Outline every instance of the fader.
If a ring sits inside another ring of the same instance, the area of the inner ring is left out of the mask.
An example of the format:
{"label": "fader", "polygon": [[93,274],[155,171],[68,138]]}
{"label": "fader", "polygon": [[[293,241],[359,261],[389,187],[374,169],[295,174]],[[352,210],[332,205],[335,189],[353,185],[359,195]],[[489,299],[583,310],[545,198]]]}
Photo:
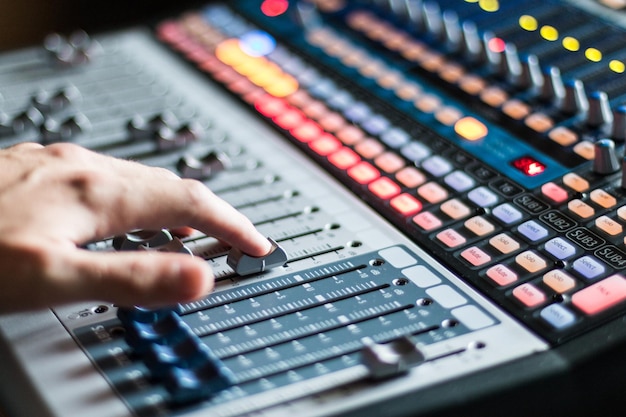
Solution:
{"label": "fader", "polygon": [[184,177],[198,179],[248,217],[275,248],[267,257],[253,258],[199,232],[177,239],[168,231],[131,231],[125,236],[88,244],[86,250],[179,250],[207,260],[216,274],[216,291],[199,300],[161,310],[123,309],[99,301],[0,317],[0,400],[11,416],[184,416],[479,415],[554,415],[554,411],[600,413],[622,404],[612,378],[623,384],[623,347],[626,342],[626,185],[624,161],[626,130],[626,18],[622,2],[583,0],[476,1],[468,0],[244,0],[215,2],[136,28],[104,34],[51,34],[41,46],[0,55],[0,144],[73,142],[103,153],[169,169]]}

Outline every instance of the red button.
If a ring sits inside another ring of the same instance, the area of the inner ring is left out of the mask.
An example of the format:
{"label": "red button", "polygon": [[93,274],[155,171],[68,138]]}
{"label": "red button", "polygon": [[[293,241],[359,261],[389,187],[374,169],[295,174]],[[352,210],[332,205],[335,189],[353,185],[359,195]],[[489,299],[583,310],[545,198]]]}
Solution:
{"label": "red button", "polygon": [[387,177],[382,177],[369,184],[368,188],[373,194],[382,199],[386,200],[396,196],[400,193],[401,189],[397,184]]}
{"label": "red button", "polygon": [[568,194],[566,190],[559,186],[551,182],[548,182],[541,187],[542,193],[547,197],[553,201],[557,203],[561,203],[568,199]]}
{"label": "red button", "polygon": [[294,109],[290,109],[285,112],[273,118],[273,121],[279,126],[284,129],[289,130],[294,128],[298,126],[303,123],[306,119],[304,115],[299,111]]}
{"label": "red button", "polygon": [[596,314],[605,310],[625,300],[626,300],[626,279],[618,275],[613,275],[586,288],[576,293],[572,296],[572,303],[578,308],[589,315]]}
{"label": "red button", "polygon": [[285,112],[290,108],[284,99],[276,98],[272,96],[266,94],[254,103],[256,110],[264,116],[269,117],[274,117],[279,115]]}

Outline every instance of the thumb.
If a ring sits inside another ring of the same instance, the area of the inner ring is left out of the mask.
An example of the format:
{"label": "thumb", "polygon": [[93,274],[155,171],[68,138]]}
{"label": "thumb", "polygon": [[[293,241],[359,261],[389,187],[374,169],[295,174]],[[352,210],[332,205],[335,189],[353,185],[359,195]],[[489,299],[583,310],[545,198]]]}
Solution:
{"label": "thumb", "polygon": [[213,274],[208,264],[204,260],[183,254],[155,252],[131,252],[103,253],[75,250],[64,263],[63,271],[59,271],[57,277],[53,277],[54,287],[51,292],[52,296],[51,304],[63,303],[87,299],[108,301],[121,306],[129,306],[138,305],[148,307],[167,306],[182,302],[188,302],[206,295],[212,290],[214,283]]}

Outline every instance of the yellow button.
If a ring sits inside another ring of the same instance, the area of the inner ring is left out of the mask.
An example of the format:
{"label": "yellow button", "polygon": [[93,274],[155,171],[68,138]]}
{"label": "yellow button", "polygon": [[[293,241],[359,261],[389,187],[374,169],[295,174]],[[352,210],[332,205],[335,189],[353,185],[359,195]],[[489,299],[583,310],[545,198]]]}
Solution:
{"label": "yellow button", "polygon": [[488,131],[487,127],[481,122],[474,118],[469,116],[461,119],[456,122],[454,126],[454,129],[457,134],[466,140],[475,141],[483,138],[487,135]]}

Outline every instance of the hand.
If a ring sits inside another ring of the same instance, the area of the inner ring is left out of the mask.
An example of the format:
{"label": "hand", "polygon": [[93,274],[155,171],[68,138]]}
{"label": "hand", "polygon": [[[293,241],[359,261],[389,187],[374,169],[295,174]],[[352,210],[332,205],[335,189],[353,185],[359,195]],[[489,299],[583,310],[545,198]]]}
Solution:
{"label": "hand", "polygon": [[253,256],[262,256],[269,252],[271,245],[254,227],[248,219],[214,194],[200,182],[180,178],[168,170],[151,167],[98,154],[72,144],[56,144],[45,147],[28,142],[0,151],[0,311],[13,311],[43,307],[84,300],[101,300],[123,305],[161,306],[190,301],[207,294],[213,288],[213,275],[206,261],[184,254],[153,252],[98,252],[81,249],[80,245],[137,229],[150,229],[190,227],[226,242]]}

